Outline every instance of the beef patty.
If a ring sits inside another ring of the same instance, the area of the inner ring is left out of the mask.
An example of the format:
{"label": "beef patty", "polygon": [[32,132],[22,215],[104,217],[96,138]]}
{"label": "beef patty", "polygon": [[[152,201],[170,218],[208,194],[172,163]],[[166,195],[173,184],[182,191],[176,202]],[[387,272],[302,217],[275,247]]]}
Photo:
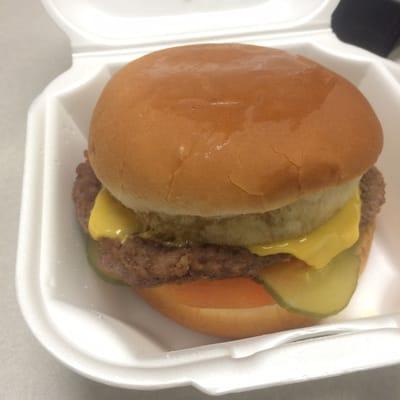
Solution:
{"label": "beef patty", "polygon": [[[147,239],[143,239],[137,236],[132,236],[123,243],[106,238],[98,241],[99,255],[99,267],[103,270],[112,274],[131,286],[152,286],[169,282],[173,282],[203,278],[216,279],[244,276],[255,277],[260,269],[276,262],[287,260],[292,256],[285,254],[280,254],[261,257],[250,253],[247,249],[239,247],[199,244],[188,245],[183,247],[172,247]],[[77,216],[81,226],[87,232],[90,213],[101,184],[96,177],[88,161],[80,164],[77,168],[77,176],[74,184],[73,193]],[[375,217],[384,201],[384,191],[385,185],[382,175],[376,167],[372,167],[363,176],[360,182],[362,206],[362,214],[360,222],[360,232],[364,230],[368,224],[374,221]]]}

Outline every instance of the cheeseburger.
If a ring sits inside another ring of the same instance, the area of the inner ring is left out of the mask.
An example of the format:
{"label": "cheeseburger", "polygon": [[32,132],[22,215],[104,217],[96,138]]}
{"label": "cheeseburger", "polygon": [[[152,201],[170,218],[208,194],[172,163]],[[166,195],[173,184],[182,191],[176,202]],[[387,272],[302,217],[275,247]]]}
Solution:
{"label": "cheeseburger", "polygon": [[366,97],[347,80],[310,59],[275,49],[241,44],[207,44],[171,48],[151,53],[128,64],[112,77],[99,97],[92,116],[86,160],[78,166],[73,194],[78,220],[88,236],[89,259],[106,279],[128,285],[157,310],[186,327],[208,334],[232,338],[244,337],[308,325],[342,310],[352,298],[360,272],[366,261],[374,230],[375,217],[384,201],[384,181],[375,164],[382,147],[382,128]]}

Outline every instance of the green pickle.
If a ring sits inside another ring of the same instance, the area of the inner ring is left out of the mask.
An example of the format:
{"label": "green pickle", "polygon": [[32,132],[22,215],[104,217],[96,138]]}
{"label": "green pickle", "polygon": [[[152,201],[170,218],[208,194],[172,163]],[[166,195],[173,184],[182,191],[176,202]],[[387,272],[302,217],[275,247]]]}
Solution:
{"label": "green pickle", "polygon": [[357,286],[360,266],[360,259],[357,253],[357,244],[337,255],[327,266],[318,270],[302,264],[290,263],[266,267],[258,278],[280,306],[288,310],[317,318],[326,317],[338,313],[347,306]]}
{"label": "green pickle", "polygon": [[114,275],[104,271],[100,269],[98,265],[99,253],[98,245],[96,241],[89,237],[87,241],[87,257],[90,264],[98,276],[103,280],[109,283],[120,285],[127,285]]}

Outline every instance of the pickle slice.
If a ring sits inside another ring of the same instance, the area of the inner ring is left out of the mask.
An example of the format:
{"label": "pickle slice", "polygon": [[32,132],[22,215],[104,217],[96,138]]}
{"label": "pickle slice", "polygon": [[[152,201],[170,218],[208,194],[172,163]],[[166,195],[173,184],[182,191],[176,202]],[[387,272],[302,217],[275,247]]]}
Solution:
{"label": "pickle slice", "polygon": [[99,251],[98,246],[98,242],[89,237],[87,241],[87,256],[89,263],[100,278],[105,281],[109,283],[120,285],[124,285],[126,284],[117,277],[111,273],[102,270],[99,266]]}
{"label": "pickle slice", "polygon": [[358,247],[354,246],[339,254],[326,266],[320,269],[314,269],[299,261],[275,265],[265,268],[259,276],[260,280],[279,305],[288,310],[318,318],[326,317],[338,313],[347,306],[357,286],[360,264],[360,259],[356,252]]}

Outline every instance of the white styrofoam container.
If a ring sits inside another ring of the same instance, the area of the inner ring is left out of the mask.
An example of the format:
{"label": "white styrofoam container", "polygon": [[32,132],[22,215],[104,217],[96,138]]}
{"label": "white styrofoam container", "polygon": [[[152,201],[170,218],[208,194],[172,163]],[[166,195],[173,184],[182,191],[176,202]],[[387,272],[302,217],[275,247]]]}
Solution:
{"label": "white styrofoam container", "polygon": [[[73,52],[72,68],[54,80],[33,103],[29,112],[16,282],[19,302],[24,316],[33,333],[46,349],[66,365],[85,376],[111,385],[139,389],[152,389],[190,384],[209,394],[220,394],[341,374],[400,362],[400,290],[400,251],[397,242],[400,226],[400,191],[398,165],[400,142],[398,127],[400,104],[400,70],[397,65],[357,48],[339,42],[329,28],[330,15],[339,0],[250,0],[244,6],[240,0],[176,0],[164,1],[86,0],[42,0],[55,21],[70,35]],[[214,42],[240,42],[277,47],[309,57],[347,77],[365,94],[379,116],[385,132],[385,147],[378,163],[387,181],[387,202],[379,218],[376,236],[368,264],[350,305],[340,314],[322,322],[318,326],[228,342],[189,331],[155,312],[127,288],[110,285],[100,280],[87,264],[83,234],[76,223],[71,195],[75,167],[81,161],[86,147],[89,119],[99,93],[112,74],[127,62],[157,48],[201,41]]]}

